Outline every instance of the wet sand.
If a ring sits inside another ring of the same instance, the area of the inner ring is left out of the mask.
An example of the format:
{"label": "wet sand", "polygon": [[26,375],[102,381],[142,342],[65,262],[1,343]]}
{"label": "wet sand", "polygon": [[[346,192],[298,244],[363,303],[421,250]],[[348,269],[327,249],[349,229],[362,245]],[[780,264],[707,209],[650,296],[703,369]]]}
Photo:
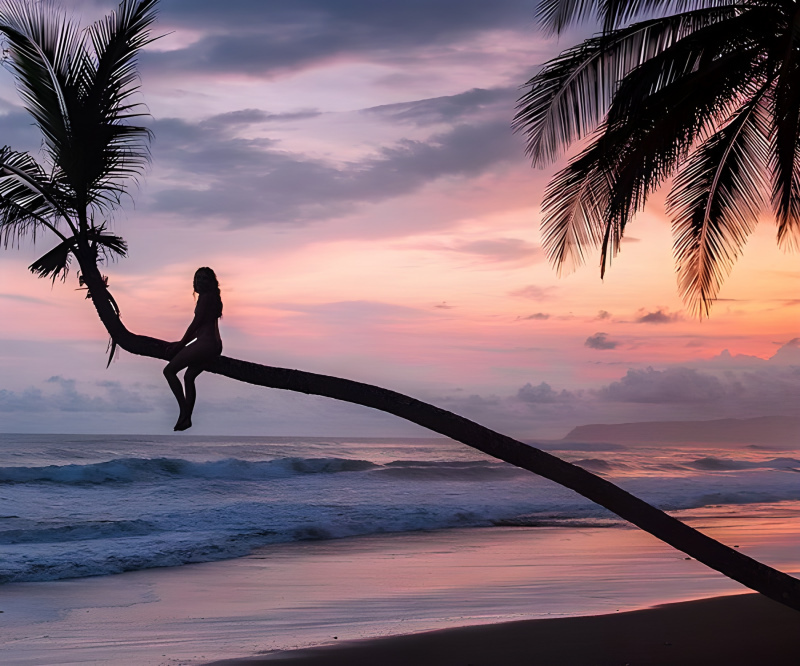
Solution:
{"label": "wet sand", "polygon": [[800,661],[800,614],[760,595],[747,594],[666,605],[651,609],[598,616],[512,622],[494,625],[449,629],[412,635],[353,642],[255,658],[216,661],[211,666],[441,666],[553,666],[576,665],[609,666],[707,666],[717,664],[729,666],[796,666]]}
{"label": "wet sand", "polygon": [[[529,664],[606,662],[542,661],[545,649],[558,651],[589,639],[593,627],[616,621],[623,613],[665,603],[740,594],[746,589],[636,529],[575,527],[516,528],[504,527],[379,535],[341,540],[291,543],[263,548],[244,558],[90,578],[4,585],[0,597],[0,645],[4,663],[32,666],[81,663],[146,666],[187,665],[252,655],[274,659],[282,653],[333,643],[413,634],[392,640],[430,652],[438,634],[419,633],[454,628],[457,644],[473,639],[491,651],[506,640],[505,631],[539,636],[525,648]],[[748,519],[692,516],[692,522],[714,536],[788,572],[798,573],[798,520],[774,514],[755,514]],[[778,644],[777,620],[762,628],[754,618],[741,626],[725,619],[718,633],[721,642],[738,641],[756,646]],[[598,654],[628,638],[640,640],[637,625],[614,626],[596,633],[607,642],[589,649]],[[544,626],[568,626],[564,639],[550,640],[552,629],[530,629],[513,621],[603,615]],[[513,656],[490,660],[485,651],[483,661],[450,662],[505,666]],[[659,634],[637,649],[652,650],[659,642],[679,643]],[[700,634],[709,641],[715,632],[705,628]],[[725,659],[705,663],[735,663]],[[477,644],[466,652],[478,654]],[[677,617],[695,617],[678,611]],[[373,664],[391,663],[381,658]]]}

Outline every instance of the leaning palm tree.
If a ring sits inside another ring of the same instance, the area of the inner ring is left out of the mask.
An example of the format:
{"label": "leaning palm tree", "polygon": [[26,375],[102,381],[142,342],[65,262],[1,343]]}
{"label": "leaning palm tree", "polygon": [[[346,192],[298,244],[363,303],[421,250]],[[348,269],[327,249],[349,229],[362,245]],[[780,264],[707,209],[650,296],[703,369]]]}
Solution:
{"label": "leaning palm tree", "polygon": [[[37,239],[42,232],[51,232],[60,243],[29,267],[41,277],[65,277],[73,259],[101,320],[115,344],[129,353],[166,360],[168,342],[131,333],[121,321],[119,310],[97,263],[126,252],[125,241],[107,232],[104,219],[120,202],[128,178],[138,176],[147,161],[148,130],[136,124],[141,114],[133,99],[138,87],[135,55],[150,39],[148,30],[155,17],[156,0],[123,0],[116,12],[82,32],[52,8],[11,0],[0,6],[0,32],[6,36],[9,61],[27,109],[42,132],[46,165],[41,165],[29,155],[5,148],[0,154],[0,232],[7,245],[29,234]],[[353,381],[220,357],[207,370],[249,384],[324,396],[366,406],[394,414],[570,488],[720,572],[795,609],[800,610],[800,582],[711,539],[596,475],[544,452],[490,430],[467,419],[393,391]]]}
{"label": "leaning palm tree", "polygon": [[582,141],[583,150],[555,175],[545,192],[543,206],[543,243],[553,264],[560,270],[570,270],[584,262],[587,250],[600,249],[601,276],[617,251],[627,226],[651,193],[672,179],[666,206],[672,220],[679,289],[688,307],[701,315],[706,314],[760,216],[770,206],[776,220],[778,244],[787,249],[796,247],[800,234],[800,29],[797,3],[786,0],[542,0],[538,19],[553,34],[587,17],[601,22],[602,32],[550,60],[526,85],[528,91],[520,98],[513,126],[527,136],[527,151],[536,167],[549,164],[575,141]]}

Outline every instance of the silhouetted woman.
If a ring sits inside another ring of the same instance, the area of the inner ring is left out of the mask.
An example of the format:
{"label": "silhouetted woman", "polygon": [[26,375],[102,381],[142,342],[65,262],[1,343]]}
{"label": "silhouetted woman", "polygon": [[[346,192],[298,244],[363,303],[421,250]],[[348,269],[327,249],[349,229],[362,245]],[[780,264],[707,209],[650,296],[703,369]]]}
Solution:
{"label": "silhouetted woman", "polygon": [[[168,348],[171,358],[163,372],[169,385],[179,404],[180,414],[173,430],[182,431],[192,427],[191,418],[196,398],[195,379],[205,368],[222,353],[222,344],[218,324],[223,309],[218,280],[213,270],[207,267],[201,267],[196,272],[194,278],[194,292],[198,295],[194,318],[180,341],[172,343]],[[184,376],[185,394],[177,373],[183,368],[187,368]]]}

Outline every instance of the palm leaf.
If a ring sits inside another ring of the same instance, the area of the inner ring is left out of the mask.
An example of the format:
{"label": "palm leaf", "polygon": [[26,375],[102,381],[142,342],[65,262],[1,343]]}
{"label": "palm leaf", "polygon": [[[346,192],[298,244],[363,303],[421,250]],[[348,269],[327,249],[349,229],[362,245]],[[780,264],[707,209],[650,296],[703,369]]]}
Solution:
{"label": "palm leaf", "polygon": [[[47,175],[38,163],[29,155],[3,147],[0,151],[0,233],[5,246],[18,241],[29,232],[35,239],[38,229],[47,228],[63,239],[66,238],[58,228],[59,221],[64,219],[63,208],[58,201],[58,195],[51,187]],[[70,225],[68,217],[65,221]]]}
{"label": "palm leaf", "polygon": [[90,193],[90,202],[102,205],[113,205],[122,191],[122,183],[126,178],[138,176],[149,161],[149,130],[141,126],[127,124],[131,120],[145,115],[131,99],[139,89],[136,59],[141,48],[152,41],[148,29],[155,19],[156,0],[124,0],[116,11],[87,29],[87,38],[92,47],[91,54],[85,58],[80,68],[83,79],[82,111],[78,122],[86,153],[87,186]]}
{"label": "palm leaf", "polygon": [[695,143],[725,121],[742,102],[742,93],[766,76],[766,60],[753,34],[770,30],[775,15],[763,13],[748,17],[740,16],[704,27],[671,46],[629,74],[621,84],[608,115],[606,144],[615,148],[608,151],[613,160],[608,168],[613,182],[605,217],[607,229],[602,247],[601,274],[616,251],[627,224],[635,213],[643,207],[649,195],[674,173]]}
{"label": "palm leaf", "polygon": [[[29,270],[40,277],[51,277],[54,282],[57,277],[65,279],[70,267],[71,256],[77,244],[77,236],[72,237],[64,240],[30,265]],[[127,243],[120,237],[105,232],[103,227],[90,229],[84,236],[89,240],[95,253],[101,253],[107,258],[118,255],[123,257],[127,255]]]}
{"label": "palm leaf", "polygon": [[88,239],[93,245],[96,251],[100,251],[107,256],[117,255],[121,257],[126,257],[128,250],[127,241],[116,235],[105,233],[105,226],[92,229],[88,234]]}
{"label": "palm leaf", "polygon": [[[738,98],[738,90],[758,74],[751,69],[752,61],[748,52],[736,52],[716,60],[701,70],[695,71],[652,95],[637,108],[637,114],[603,126],[592,144],[553,179],[545,192],[543,207],[543,245],[550,259],[560,271],[569,270],[583,263],[585,249],[601,247],[601,275],[618,250],[627,223],[644,204],[649,194],[672,175],[693,144],[706,129],[713,127],[721,111]],[[638,69],[628,76],[637,76]]]}
{"label": "palm leaf", "polygon": [[[650,57],[639,67],[621,81],[608,114],[609,124],[624,123],[639,116],[641,105],[650,105],[654,95],[687,77],[694,76],[696,71],[709,67],[719,69],[717,60],[746,52],[752,61],[751,68],[760,75],[770,70],[769,48],[774,36],[774,26],[780,19],[780,12],[773,7],[757,7],[735,15],[727,15],[724,21],[711,22],[694,30]],[[669,94],[674,97],[678,93],[673,89]]]}
{"label": "palm leaf", "polygon": [[766,185],[772,129],[765,97],[773,81],[749,94],[750,101],[734,114],[728,123],[700,146],[676,178],[667,201],[668,212],[673,216],[674,249],[678,270],[679,289],[684,299],[698,314],[708,314],[710,307],[754,227],[765,200]]}
{"label": "palm leaf", "polygon": [[54,164],[58,163],[65,154],[69,154],[72,144],[69,122],[70,116],[68,105],[69,89],[75,85],[70,76],[70,65],[80,48],[80,34],[76,26],[66,18],[65,13],[51,2],[31,3],[20,0],[7,0],[0,8],[0,29],[7,41],[8,60],[27,110],[31,113],[43,134],[45,148]]}
{"label": "palm leaf", "polygon": [[560,274],[571,271],[585,263],[587,249],[598,247],[602,242],[605,227],[603,217],[610,195],[609,180],[603,168],[603,145],[596,141],[552,179],[545,192],[542,210],[542,243],[549,260]]}
{"label": "palm leaf", "polygon": [[730,0],[602,0],[598,5],[597,15],[602,18],[603,30],[607,32],[640,16],[650,16],[718,7],[737,7],[738,3]]}
{"label": "palm leaf", "polygon": [[[610,119],[605,142],[616,147],[608,155],[614,160],[608,168],[613,178],[612,192],[605,215],[607,224],[617,229],[620,238],[633,214],[642,208],[648,196],[670,176],[698,139],[727,118],[731,110],[741,104],[741,91],[764,77],[755,53],[744,50],[734,50],[728,54],[719,56],[703,67],[692,71],[647,97],[632,110],[622,114],[613,107],[608,114]],[[629,76],[633,79],[649,74],[637,70]],[[610,256],[604,247],[604,258]],[[630,104],[626,98],[621,104]]]}
{"label": "palm leaf", "polygon": [[670,17],[642,22],[606,35],[596,36],[565,52],[545,65],[542,71],[524,85],[530,88],[518,101],[516,114],[512,124],[515,131],[523,131],[527,138],[526,152],[532,159],[535,166],[542,166],[555,159],[566,146],[594,130],[606,112],[622,79],[632,71],[692,33],[710,24],[731,18],[734,10],[724,7],[696,11]]}
{"label": "palm leaf", "polygon": [[797,50],[800,45],[800,19],[796,19],[794,24],[789,27],[780,46],[783,57],[777,83],[774,92],[773,106],[774,132],[773,154],[771,162],[773,177],[773,205],[778,223],[778,242],[785,247],[795,245],[797,241],[797,234],[800,229],[800,161],[798,154],[798,145],[800,141],[800,63]]}
{"label": "palm leaf", "polygon": [[604,32],[609,32],[617,28],[623,23],[636,17],[645,15],[652,16],[735,4],[733,2],[722,0],[600,0],[540,0],[535,17],[548,34],[559,34],[570,25],[587,20],[596,20],[602,18]]}
{"label": "palm leaf", "polygon": [[35,261],[29,266],[29,270],[41,278],[51,277],[54,283],[56,278],[60,276],[64,280],[68,272],[75,238],[73,237],[62,242]]}

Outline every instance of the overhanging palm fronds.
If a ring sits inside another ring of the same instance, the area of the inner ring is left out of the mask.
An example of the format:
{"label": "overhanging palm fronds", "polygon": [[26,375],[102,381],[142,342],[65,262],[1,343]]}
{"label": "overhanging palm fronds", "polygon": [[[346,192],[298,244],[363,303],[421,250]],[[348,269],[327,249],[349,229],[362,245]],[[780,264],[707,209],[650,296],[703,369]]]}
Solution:
{"label": "overhanging palm fronds", "polygon": [[[691,70],[660,87],[655,91],[637,100],[636,89],[626,96],[621,95],[623,110],[614,104],[609,112],[608,129],[602,140],[609,144],[607,152],[615,156],[609,200],[604,216],[606,226],[615,231],[612,244],[603,243],[601,257],[601,274],[606,268],[608,259],[618,250],[621,238],[634,214],[643,208],[649,195],[661,186],[679,167],[695,145],[738,105],[740,89],[764,79],[759,69],[750,69],[740,66],[751,57],[746,50],[727,49],[716,55],[707,67],[693,68],[692,48],[678,54],[677,62],[657,63],[669,53],[652,60],[658,65],[666,64],[665,71],[674,71],[681,65]],[[718,26],[711,26],[697,42],[706,45],[706,51],[714,52],[710,32],[719,32]],[[631,88],[642,88],[638,70],[629,77]]]}
{"label": "overhanging palm fronds", "polygon": [[524,85],[530,89],[519,100],[512,126],[515,132],[524,132],[527,140],[526,151],[536,166],[543,166],[555,160],[565,148],[594,130],[600,123],[616,94],[621,81],[631,72],[687,36],[708,25],[730,18],[736,11],[729,7],[715,7],[638,23],[610,34],[596,36],[566,51],[545,65],[542,71]]}
{"label": "overhanging palm fronds", "polygon": [[778,241],[784,245],[792,245],[796,238],[800,216],[800,168],[798,157],[798,143],[800,139],[800,16],[793,19],[779,44],[779,52],[783,57],[773,97],[773,104],[775,124],[774,147],[772,166],[774,179],[773,186],[773,202],[778,222]]}
{"label": "overhanging palm fronds", "polygon": [[541,0],[538,6],[537,17],[540,24],[550,34],[559,34],[570,25],[588,20],[602,23],[604,32],[609,32],[638,17],[649,15],[660,15],[731,4],[720,0],[600,0]]}
{"label": "overhanging palm fronds", "polygon": [[755,93],[751,101],[736,113],[729,123],[705,141],[688,162],[675,181],[667,202],[668,211],[672,214],[679,287],[687,301],[706,314],[755,225],[758,216],[766,202],[768,189],[765,177],[770,157],[771,132],[765,87]]}
{"label": "overhanging palm fronds", "polygon": [[[528,91],[520,98],[513,128],[527,134],[527,151],[536,167],[552,161],[569,145],[595,131],[589,146],[554,177],[544,194],[542,231],[544,248],[559,272],[582,264],[588,249],[601,249],[601,276],[618,247],[628,223],[656,189],[673,176],[676,184],[668,203],[673,222],[680,293],[697,314],[706,314],[762,210],[763,193],[771,189],[780,245],[796,247],[800,231],[800,16],[793,3],[769,0],[744,5],[730,0],[544,0],[539,15],[546,28],[559,32],[572,22],[591,16],[603,19],[603,32],[551,60],[527,85]],[[648,13],[646,21],[619,28],[625,20]]]}
{"label": "overhanging palm fronds", "polygon": [[[648,196],[668,178],[696,140],[713,122],[715,116],[730,105],[743,76],[751,79],[755,74],[734,66],[734,61],[748,55],[734,52],[715,59],[714,66],[691,72],[634,104],[626,97],[627,110],[613,108],[608,114],[609,118],[589,147],[554,178],[546,190],[543,205],[543,244],[549,257],[559,270],[571,269],[584,262],[584,248],[601,248],[601,271],[605,270],[610,260],[617,252],[626,227],[631,218],[644,204]],[[690,61],[684,55],[679,56],[682,62]]]}

